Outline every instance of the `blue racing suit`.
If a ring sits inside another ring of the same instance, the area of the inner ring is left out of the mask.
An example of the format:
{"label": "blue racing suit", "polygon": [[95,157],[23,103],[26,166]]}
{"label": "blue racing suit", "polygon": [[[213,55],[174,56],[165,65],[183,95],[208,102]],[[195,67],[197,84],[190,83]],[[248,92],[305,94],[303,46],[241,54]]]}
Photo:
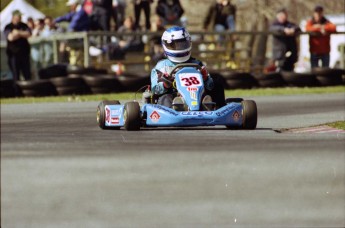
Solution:
{"label": "blue racing suit", "polygon": [[[151,72],[151,89],[153,94],[158,95],[162,95],[168,93],[172,90],[170,90],[165,88],[163,84],[163,81],[160,80],[160,76],[161,78],[163,74],[170,74],[172,69],[179,64],[173,62],[168,59],[165,59],[158,62]],[[205,89],[208,90],[212,90],[214,86],[213,79],[212,79],[209,74],[208,77],[206,81],[204,81]],[[194,58],[191,58],[187,61],[183,63],[195,63],[201,66],[204,66],[202,62]]]}

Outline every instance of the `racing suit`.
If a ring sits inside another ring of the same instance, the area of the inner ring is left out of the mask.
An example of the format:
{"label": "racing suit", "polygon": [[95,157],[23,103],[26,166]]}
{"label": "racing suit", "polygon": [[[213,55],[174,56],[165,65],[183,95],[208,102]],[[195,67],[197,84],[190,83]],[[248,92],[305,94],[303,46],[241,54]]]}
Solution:
{"label": "racing suit", "polygon": [[[152,93],[159,96],[158,100],[158,104],[170,107],[172,106],[172,101],[174,97],[173,94],[173,89],[171,88],[166,88],[163,83],[162,77],[171,73],[171,71],[178,63],[173,62],[168,59],[165,59],[158,62],[151,72],[151,87]],[[206,80],[204,80],[204,84],[207,94],[207,91],[211,91],[213,89],[214,85],[213,79],[212,79],[209,74]],[[202,62],[192,57],[187,61],[183,63],[193,63],[197,64],[201,66],[204,66]]]}

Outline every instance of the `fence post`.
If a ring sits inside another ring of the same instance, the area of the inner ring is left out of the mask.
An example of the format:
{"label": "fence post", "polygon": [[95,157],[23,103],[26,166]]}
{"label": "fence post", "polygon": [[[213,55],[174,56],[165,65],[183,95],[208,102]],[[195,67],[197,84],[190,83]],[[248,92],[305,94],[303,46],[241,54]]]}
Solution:
{"label": "fence post", "polygon": [[89,37],[87,32],[85,32],[83,37],[84,45],[84,67],[89,67],[90,62],[89,61]]}
{"label": "fence post", "polygon": [[53,50],[53,62],[54,64],[58,64],[58,55],[59,51],[58,49],[57,40],[55,36],[54,35],[52,40]]}

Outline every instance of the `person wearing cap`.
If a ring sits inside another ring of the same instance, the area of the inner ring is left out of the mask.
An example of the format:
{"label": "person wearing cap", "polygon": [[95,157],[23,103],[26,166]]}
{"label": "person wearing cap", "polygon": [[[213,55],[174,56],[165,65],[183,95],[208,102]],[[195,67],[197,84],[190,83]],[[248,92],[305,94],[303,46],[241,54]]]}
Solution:
{"label": "person wearing cap", "polygon": [[310,59],[312,68],[319,67],[319,61],[321,61],[323,67],[329,67],[330,57],[330,34],[336,32],[336,26],[332,23],[326,18],[324,17],[323,13],[324,11],[322,6],[316,6],[314,9],[313,17],[307,21],[306,28],[306,32],[315,32],[319,33],[318,35],[309,37],[309,41],[311,57]]}
{"label": "person wearing cap", "polygon": [[278,10],[276,15],[276,19],[270,27],[270,31],[275,33],[273,36],[273,59],[276,63],[278,71],[294,71],[294,65],[297,61],[298,57],[298,52],[296,36],[301,30],[297,25],[289,21],[288,20],[288,11],[284,8],[279,10]]}
{"label": "person wearing cap", "polygon": [[15,10],[12,14],[12,20],[10,24],[6,25],[4,32],[5,36],[7,40],[7,46],[6,51],[8,58],[8,63],[13,76],[14,82],[20,79],[20,73],[22,73],[25,80],[31,80],[30,51],[30,45],[28,39],[31,35],[31,30],[26,24],[21,21],[22,14],[19,10]]}
{"label": "person wearing cap", "polygon": [[69,22],[68,31],[71,32],[87,31],[89,28],[89,16],[81,6],[79,0],[67,0],[69,1],[65,4],[70,7],[70,12],[63,16],[57,17],[54,21],[54,23],[58,23],[66,21]]}

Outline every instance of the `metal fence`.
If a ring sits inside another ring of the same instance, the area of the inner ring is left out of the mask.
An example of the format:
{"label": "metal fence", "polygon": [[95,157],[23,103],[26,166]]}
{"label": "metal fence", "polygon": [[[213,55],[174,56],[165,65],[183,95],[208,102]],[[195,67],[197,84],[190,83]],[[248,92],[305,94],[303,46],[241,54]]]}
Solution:
{"label": "metal fence", "polygon": [[[155,54],[159,53],[160,44],[158,43],[161,33],[144,32],[126,33],[102,32],[81,32],[79,33],[72,33],[56,34],[46,38],[36,37],[30,39],[33,75],[37,77],[38,70],[51,64],[65,63],[87,67],[92,66],[98,68],[105,68],[109,70],[115,70],[122,66],[127,71],[149,71],[156,62]],[[272,44],[271,39],[274,33],[270,32],[263,32],[239,31],[237,32],[191,32],[193,44],[193,56],[201,60],[207,64],[208,68],[216,70],[226,70],[249,71],[261,70],[271,57]],[[136,37],[143,41],[143,45],[136,50],[131,50],[127,52],[121,57],[116,56],[116,46],[122,37]],[[1,74],[2,76],[9,72],[5,53],[6,43],[1,41]],[[338,67],[345,68],[344,51],[344,44],[339,50],[340,51]],[[345,32],[339,32],[331,35],[341,37],[345,40]],[[318,35],[313,33],[300,33],[305,36]],[[110,54],[115,51],[115,57]],[[91,52],[99,52],[96,55]]]}

